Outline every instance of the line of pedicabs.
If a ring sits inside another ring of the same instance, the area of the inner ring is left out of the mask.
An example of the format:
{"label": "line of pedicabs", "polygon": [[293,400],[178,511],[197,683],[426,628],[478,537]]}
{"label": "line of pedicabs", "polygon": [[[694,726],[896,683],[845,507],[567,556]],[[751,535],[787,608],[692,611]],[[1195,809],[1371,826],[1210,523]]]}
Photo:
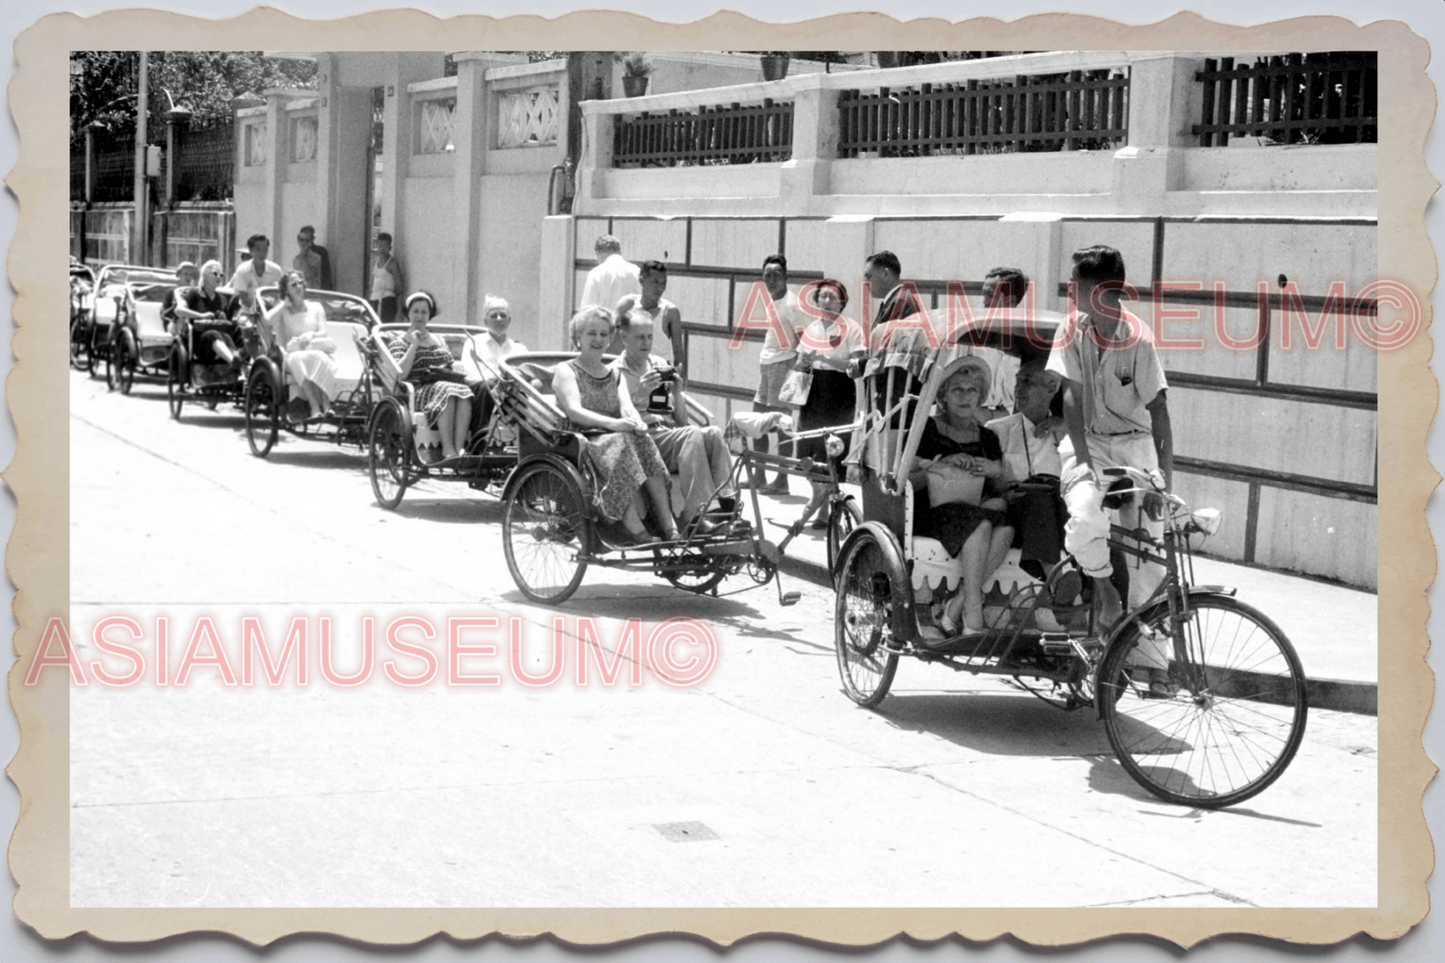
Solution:
{"label": "line of pedicabs", "polygon": [[[470,347],[485,327],[431,323],[458,362],[471,350],[473,363],[489,371],[490,416],[457,456],[437,463],[432,455],[437,437],[386,344],[408,325],[380,323],[367,301],[341,292],[308,292],[323,306],[336,360],[337,399],[321,418],[290,419],[292,389],[280,347],[267,341],[264,325],[246,324],[239,359],[222,370],[193,361],[204,322],[166,326],[161,316],[169,271],[109,265],[78,284],[72,267],[71,358],[84,371],[104,365],[111,386],[127,392],[137,372],[165,378],[171,414],[178,419],[186,402],[240,406],[252,453],[265,458],[282,432],[357,445],[367,452],[370,480],[379,505],[394,510],[410,487],[424,480],[461,482],[503,500],[503,543],[508,569],[520,592],[535,602],[559,606],[573,596],[590,566],[649,572],[688,592],[716,595],[729,578],[745,577],[745,589],[774,583],[781,605],[794,605],[801,593],[783,590],[778,569],[799,524],[771,542],[757,494],[763,470],[783,472],[826,487],[828,564],[835,588],[834,647],[843,689],[860,706],[875,708],[886,698],[902,658],[962,672],[1003,676],[1061,709],[1094,708],[1124,769],[1149,792],[1167,801],[1203,808],[1229,806],[1254,796],[1280,777],[1301,744],[1307,717],[1306,677],[1290,641],[1265,614],[1236,599],[1233,587],[1195,584],[1192,552],[1221,522],[1218,511],[1193,509],[1166,488],[1160,473],[1114,468],[1113,503],[1155,494],[1167,505],[1162,535],[1112,526],[1110,549],[1165,573],[1154,593],[1111,625],[1102,623],[1090,580],[1067,555],[1040,580],[1017,573],[1012,585],[994,584],[987,629],[931,633],[930,602],[960,585],[964,561],[914,530],[914,489],[908,478],[928,417],[950,365],[983,346],[1014,355],[1023,363],[1046,359],[1061,317],[1041,312],[999,312],[960,325],[931,349],[917,380],[894,366],[871,366],[860,382],[859,415],[854,424],[823,431],[829,457],[822,462],[757,452],[737,437],[778,423],[731,425],[732,485],[750,495],[699,516],[675,538],[639,546],[613,540],[597,505],[599,482],[582,454],[590,435],[571,426],[549,390],[551,371],[575,352],[529,352],[507,356],[492,369]],[[837,459],[848,431],[861,499],[843,491]],[[260,302],[269,309],[279,295],[262,288]],[[688,413],[695,423],[709,416],[694,404]]]}

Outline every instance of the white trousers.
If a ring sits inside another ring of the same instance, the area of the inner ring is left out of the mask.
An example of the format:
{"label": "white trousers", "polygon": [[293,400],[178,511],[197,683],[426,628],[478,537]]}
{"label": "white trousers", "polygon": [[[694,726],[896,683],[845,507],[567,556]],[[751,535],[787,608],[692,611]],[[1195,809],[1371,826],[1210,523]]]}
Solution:
{"label": "white trousers", "polygon": [[[1102,505],[1106,490],[1114,480],[1107,476],[1096,477],[1075,455],[1070,438],[1066,436],[1059,447],[1062,462],[1061,493],[1070,514],[1065,527],[1065,547],[1088,576],[1106,577],[1112,573],[1108,542],[1110,521]],[[1103,436],[1090,433],[1086,438],[1095,471],[1110,467],[1127,466],[1146,471],[1158,468],[1157,454],[1152,437],[1145,433],[1123,436]],[[1164,574],[1162,566],[1130,557],[1129,608],[1142,604],[1159,584]],[[1142,509],[1142,495],[1136,493],[1129,504],[1118,510],[1120,526],[1131,530],[1143,526],[1156,539],[1162,535],[1163,521],[1152,521]]]}

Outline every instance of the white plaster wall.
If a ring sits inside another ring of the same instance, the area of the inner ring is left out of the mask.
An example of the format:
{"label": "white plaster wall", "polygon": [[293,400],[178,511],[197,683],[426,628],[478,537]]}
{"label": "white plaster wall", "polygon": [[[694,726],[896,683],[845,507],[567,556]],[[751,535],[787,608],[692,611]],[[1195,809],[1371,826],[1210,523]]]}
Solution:
{"label": "white plaster wall", "polygon": [[491,293],[507,298],[511,306],[513,319],[512,334],[530,346],[545,344],[550,336],[544,332],[544,321],[539,316],[539,263],[541,256],[541,225],[546,214],[547,178],[544,173],[515,175],[487,175],[482,178],[481,223],[476,263],[480,294]]}
{"label": "white plaster wall", "polygon": [[421,288],[431,292],[437,299],[444,317],[455,323],[463,318],[463,305],[458,304],[458,292],[464,288],[451,269],[450,247],[452,240],[449,228],[451,221],[449,214],[453,201],[453,182],[451,178],[415,177],[405,181],[405,204],[398,234],[406,239],[406,247],[396,252],[403,265],[408,293]]}
{"label": "white plaster wall", "polygon": [[315,226],[318,220],[315,202],[315,181],[294,182],[287,182],[282,185],[282,200],[281,219],[276,236],[272,237],[271,258],[285,270],[290,270],[299,248],[295,240],[300,227],[308,224]]}

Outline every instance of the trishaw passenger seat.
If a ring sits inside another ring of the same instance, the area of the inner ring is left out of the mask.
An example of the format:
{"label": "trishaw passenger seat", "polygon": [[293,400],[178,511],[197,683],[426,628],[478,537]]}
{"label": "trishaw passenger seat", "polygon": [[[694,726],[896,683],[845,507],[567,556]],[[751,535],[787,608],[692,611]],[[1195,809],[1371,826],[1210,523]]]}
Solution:
{"label": "trishaw passenger seat", "polygon": [[331,321],[328,326],[330,338],[337,348],[332,356],[335,364],[334,381],[336,391],[343,394],[354,391],[362,381],[365,371],[365,364],[357,343],[357,338],[365,333],[362,325],[354,325],[336,321]]}

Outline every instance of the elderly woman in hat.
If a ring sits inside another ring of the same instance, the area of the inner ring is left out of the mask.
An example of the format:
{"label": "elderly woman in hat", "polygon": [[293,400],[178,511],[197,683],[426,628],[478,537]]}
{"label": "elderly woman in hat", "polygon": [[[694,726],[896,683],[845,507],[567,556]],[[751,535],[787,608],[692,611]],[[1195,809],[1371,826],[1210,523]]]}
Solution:
{"label": "elderly woman in hat", "polygon": [[963,581],[958,591],[935,615],[935,624],[948,636],[985,630],[982,597],[983,580],[1003,561],[1013,534],[1006,524],[1004,500],[983,495],[985,482],[1002,476],[1002,452],[996,434],[980,427],[979,409],[992,384],[992,373],[984,359],[969,355],[950,365],[939,384],[936,413],[926,424],[909,477],[919,496],[915,500],[914,533],[938,540],[950,555],[963,559]]}

